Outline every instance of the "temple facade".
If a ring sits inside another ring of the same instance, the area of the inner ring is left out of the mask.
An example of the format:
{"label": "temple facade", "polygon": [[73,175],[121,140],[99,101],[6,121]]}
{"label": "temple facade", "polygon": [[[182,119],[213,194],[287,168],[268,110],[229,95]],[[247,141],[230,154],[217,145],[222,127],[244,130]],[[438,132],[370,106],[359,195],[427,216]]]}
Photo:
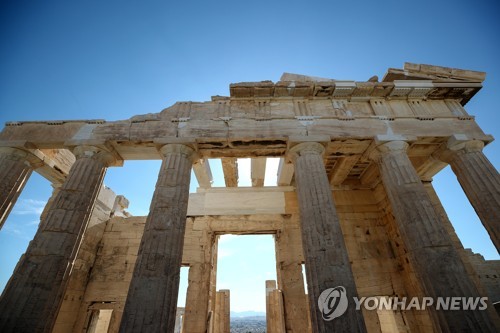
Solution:
{"label": "temple facade", "polygon": [[[498,251],[500,244],[500,175],[481,150],[494,139],[485,134],[463,107],[481,89],[486,73],[473,71],[406,63],[403,69],[389,69],[381,81],[374,77],[366,82],[342,81],[285,73],[279,82],[264,81],[230,84],[230,96],[214,96],[209,102],[178,102],[158,113],[139,115],[123,121],[87,120],[8,122],[0,134],[0,228],[33,170],[51,181],[54,191],[41,217],[39,229],[16,268],[0,299],[0,332],[138,332],[229,333],[229,290],[217,290],[216,282],[218,238],[225,234],[272,234],[275,238],[277,281],[266,282],[267,324],[269,333],[394,332],[499,332],[500,323],[494,304],[500,301],[500,261],[487,261],[463,248],[434,190],[431,178],[449,164]],[[128,200],[102,184],[108,167],[120,167],[125,160],[162,160],[148,217],[127,214]],[[392,298],[488,298],[486,309],[441,310],[434,307],[403,309],[357,309],[353,300],[364,297],[381,300]],[[321,309],[319,298],[325,290],[341,286],[349,303],[339,317],[327,317],[335,308]],[[238,158],[251,158],[252,187],[238,187]],[[189,281],[185,308],[177,308],[180,266],[189,266]],[[264,186],[267,157],[281,158],[276,186]],[[212,187],[211,159],[221,159],[226,187]],[[200,186],[196,193],[188,193],[192,169]],[[308,285],[304,291],[303,265]]]}

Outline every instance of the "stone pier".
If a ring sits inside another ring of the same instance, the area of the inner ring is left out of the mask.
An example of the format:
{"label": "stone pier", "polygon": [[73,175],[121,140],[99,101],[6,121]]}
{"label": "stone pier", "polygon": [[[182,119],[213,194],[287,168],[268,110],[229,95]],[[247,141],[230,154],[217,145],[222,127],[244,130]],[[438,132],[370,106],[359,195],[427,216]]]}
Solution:
{"label": "stone pier", "polygon": [[[209,317],[210,307],[211,281],[214,268],[214,257],[215,237],[207,230],[201,233],[197,233],[191,236],[191,232],[187,233],[185,239],[187,243],[184,247],[185,254],[197,259],[192,261],[189,265],[188,286],[186,298],[186,303],[183,327],[184,332],[201,333],[205,333],[207,329],[207,325]],[[191,230],[195,229],[194,222],[188,220],[188,228]]]}
{"label": "stone pier", "polygon": [[286,332],[307,332],[309,328],[310,324],[308,305],[305,292],[303,275],[302,271],[303,253],[301,245],[301,237],[300,220],[298,217],[298,211],[294,210],[295,216],[287,216],[283,224],[283,228],[275,237],[276,256],[278,283],[278,287],[285,296],[283,300],[284,304]]}
{"label": "stone pier", "polygon": [[182,333],[183,331],[184,318],[185,312],[185,308],[181,307],[178,307],[176,313],[176,320],[175,322],[174,333]]}
{"label": "stone pier", "polygon": [[216,294],[215,313],[214,318],[214,322],[213,333],[230,333],[230,290],[219,290]]}
{"label": "stone pier", "polygon": [[266,315],[267,333],[286,333],[284,314],[283,300],[283,296],[281,291],[276,288],[276,281],[272,280],[267,280],[265,284],[266,290]]}

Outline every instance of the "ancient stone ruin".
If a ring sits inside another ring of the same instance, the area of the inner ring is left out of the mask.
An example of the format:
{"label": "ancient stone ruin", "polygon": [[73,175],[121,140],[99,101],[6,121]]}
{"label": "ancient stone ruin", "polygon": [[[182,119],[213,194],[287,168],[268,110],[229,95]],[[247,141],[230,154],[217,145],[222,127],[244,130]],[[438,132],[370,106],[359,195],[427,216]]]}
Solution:
{"label": "ancient stone ruin", "polygon": [[[217,242],[222,234],[273,234],[276,242],[277,281],[268,281],[266,286],[268,332],[496,332],[500,321],[492,303],[500,301],[499,262],[489,262],[463,249],[433,188],[432,177],[449,163],[497,249],[500,245],[500,176],[481,150],[494,139],[484,133],[463,107],[481,89],[485,74],[480,72],[406,63],[403,69],[390,69],[379,83],[376,76],[366,82],[340,81],[285,73],[277,84],[270,81],[230,84],[230,97],[214,96],[209,102],[179,102],[156,114],[139,115],[123,121],[88,120],[8,122],[0,135],[0,225],[3,224],[33,170],[52,181],[54,192],[42,215],[40,226],[2,295],[0,303],[0,332],[182,332],[186,333],[229,332],[229,290],[216,290]],[[327,322],[318,308],[318,298],[324,290],[338,286],[345,288],[348,297],[489,297],[487,309],[443,311],[430,306],[423,310],[358,310],[350,303],[343,315]],[[124,160],[163,160],[148,216],[131,216],[125,210],[129,202],[102,185],[107,167],[120,167]],[[277,186],[263,186],[266,157],[280,157]],[[251,158],[252,187],[238,187],[237,158]],[[189,284],[185,309],[177,309],[180,266],[189,266]],[[210,159],[221,158],[226,188],[211,187]],[[197,193],[188,194],[192,168],[200,186]],[[301,264],[305,264],[308,291],[306,295]]]}

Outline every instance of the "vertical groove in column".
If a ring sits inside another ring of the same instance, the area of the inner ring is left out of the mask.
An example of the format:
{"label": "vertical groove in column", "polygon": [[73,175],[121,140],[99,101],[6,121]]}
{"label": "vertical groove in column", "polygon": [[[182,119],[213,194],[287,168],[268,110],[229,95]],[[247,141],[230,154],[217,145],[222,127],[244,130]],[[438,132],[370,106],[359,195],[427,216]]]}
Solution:
{"label": "vertical groove in column", "polygon": [[296,172],[296,178],[297,190],[301,220],[303,245],[305,260],[310,312],[313,331],[319,333],[342,332],[366,332],[364,321],[361,311],[357,311],[351,303],[343,315],[330,321],[324,321],[317,305],[319,296],[326,289],[342,286],[346,289],[348,298],[352,303],[352,299],[357,293],[353,275],[337,213],[334,205],[330,186],[322,160],[320,144],[305,143],[299,145],[292,150],[296,149],[297,155],[294,159],[294,165]]}
{"label": "vertical groove in column", "polygon": [[474,151],[470,152],[456,152],[453,158],[451,159],[450,164],[460,184],[469,200],[490,236],[497,250],[500,251],[500,176],[498,172],[485,156],[482,151]]}
{"label": "vertical groove in column", "polygon": [[179,278],[184,238],[192,161],[191,159],[192,149],[182,145],[167,145],[162,149],[164,156],[141,243],[133,276],[130,286],[119,332],[173,332],[175,325]]}
{"label": "vertical groove in column", "polygon": [[[378,159],[381,175],[396,221],[401,236],[408,251],[408,255],[426,296],[435,298],[440,297],[481,297],[474,283],[467,274],[465,267],[452,243],[451,239],[433,206],[430,198],[411,163],[401,142],[393,142],[386,145]],[[486,311],[477,310],[473,311],[456,310],[454,311],[431,311],[435,325],[445,332],[495,332],[495,324]],[[408,147],[404,142],[404,148]]]}
{"label": "vertical groove in column", "polygon": [[80,155],[72,167],[66,181],[56,196],[32,242],[29,246],[23,260],[16,269],[6,289],[0,302],[0,332],[50,332],[54,324],[77,251],[90,217],[98,191],[102,183],[106,168],[106,162],[100,157],[92,155]]}
{"label": "vertical groove in column", "polygon": [[10,212],[15,204],[19,195],[24,187],[32,172],[32,167],[27,162],[26,158],[28,153],[12,148],[1,148],[0,151],[0,229],[1,229]]}

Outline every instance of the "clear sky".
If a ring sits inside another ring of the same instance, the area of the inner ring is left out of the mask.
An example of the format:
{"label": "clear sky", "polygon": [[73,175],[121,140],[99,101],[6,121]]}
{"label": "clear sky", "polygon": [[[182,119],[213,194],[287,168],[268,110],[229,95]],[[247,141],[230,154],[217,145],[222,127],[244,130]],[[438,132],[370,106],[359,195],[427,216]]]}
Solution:
{"label": "clear sky", "polygon": [[[277,82],[283,71],[331,78],[363,81],[374,75],[382,77],[388,67],[402,68],[404,62],[423,63],[488,72],[484,87],[466,107],[486,133],[500,138],[498,95],[500,88],[500,11],[497,1],[359,1],[353,2],[315,1],[139,1],[4,1],[0,2],[0,123],[13,120],[94,119],[119,120],[138,114],[157,112],[177,101],[206,101],[213,95],[229,95],[228,85],[233,82],[271,80]],[[220,242],[224,253],[219,266],[219,287],[232,289],[231,310],[265,310],[264,279],[275,276],[272,238],[228,238]],[[34,173],[0,234],[0,290],[4,286],[21,254],[36,231],[39,215],[51,192],[49,183]],[[454,177],[448,167],[435,177],[435,185],[448,214],[465,246],[491,259],[500,258]],[[130,211],[135,215],[147,215],[160,161],[125,162],[124,168],[110,168],[104,182],[117,193],[130,198]],[[500,144],[495,142],[485,148],[485,153],[497,168],[500,164]],[[219,166],[213,166],[216,184],[224,184]],[[241,267],[253,267],[249,270],[234,270],[235,261]],[[260,264],[255,266],[251,255],[259,255]]]}

